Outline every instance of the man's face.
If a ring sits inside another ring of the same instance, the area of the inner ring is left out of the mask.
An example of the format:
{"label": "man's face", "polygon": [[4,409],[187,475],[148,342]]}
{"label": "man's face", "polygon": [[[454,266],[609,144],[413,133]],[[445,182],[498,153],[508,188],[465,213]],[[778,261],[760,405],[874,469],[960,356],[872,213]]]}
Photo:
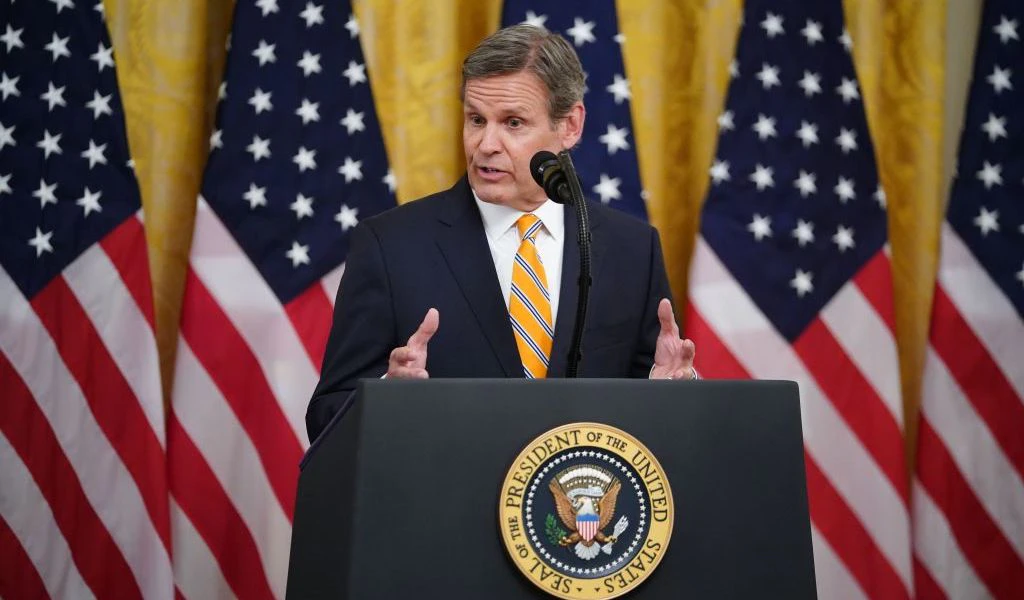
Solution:
{"label": "man's face", "polygon": [[469,182],[480,199],[486,202],[508,206],[527,212],[534,210],[547,200],[543,190],[533,179],[530,170],[530,162],[536,151],[547,150],[556,153],[575,145],[582,131],[585,108],[578,102],[565,118],[552,123],[548,113],[548,92],[541,80],[527,70],[514,74],[469,80],[465,85],[463,138]]}

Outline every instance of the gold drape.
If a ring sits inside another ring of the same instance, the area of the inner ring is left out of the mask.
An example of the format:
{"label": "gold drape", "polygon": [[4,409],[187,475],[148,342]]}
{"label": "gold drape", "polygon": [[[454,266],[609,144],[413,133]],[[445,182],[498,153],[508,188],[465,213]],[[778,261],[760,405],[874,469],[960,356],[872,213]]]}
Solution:
{"label": "gold drape", "polygon": [[846,21],[854,44],[854,57],[881,179],[888,201],[897,334],[904,402],[905,444],[908,468],[912,469],[915,457],[921,383],[938,255],[938,238],[945,208],[943,183],[945,62],[946,0],[845,0]]}
{"label": "gold drape", "polygon": [[229,0],[177,0],[169,3],[158,0],[103,0],[117,63],[118,80],[125,112],[129,143],[141,191],[154,291],[158,343],[165,396],[168,400],[172,378],[182,294],[197,200],[225,53],[225,42],[234,3]]}
{"label": "gold drape", "polygon": [[[172,369],[181,296],[195,206],[223,61],[232,4],[231,0],[160,2],[156,0],[106,0],[132,148],[143,196],[157,309],[158,335],[166,390]],[[943,213],[942,160],[943,130],[945,0],[845,0],[845,8],[882,181],[889,199],[898,334],[910,445],[912,449],[937,251],[937,236]],[[633,118],[643,184],[647,190],[650,219],[661,230],[669,274],[679,306],[684,301],[687,272],[717,134],[716,118],[723,108],[743,0],[618,0],[620,27],[625,36],[624,57],[633,92]],[[396,174],[401,202],[447,187],[462,173],[461,112],[458,91],[460,60],[482,37],[498,28],[502,0],[445,0],[397,3],[390,0],[355,0],[371,79],[390,162]]]}

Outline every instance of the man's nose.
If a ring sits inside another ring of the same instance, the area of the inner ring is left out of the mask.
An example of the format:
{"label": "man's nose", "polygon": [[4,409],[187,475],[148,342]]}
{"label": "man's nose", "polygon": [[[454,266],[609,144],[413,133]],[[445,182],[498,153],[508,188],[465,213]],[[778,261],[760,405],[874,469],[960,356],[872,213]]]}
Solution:
{"label": "man's nose", "polygon": [[498,124],[489,124],[483,129],[479,147],[481,151],[491,154],[501,151],[502,146],[500,136],[500,129]]}

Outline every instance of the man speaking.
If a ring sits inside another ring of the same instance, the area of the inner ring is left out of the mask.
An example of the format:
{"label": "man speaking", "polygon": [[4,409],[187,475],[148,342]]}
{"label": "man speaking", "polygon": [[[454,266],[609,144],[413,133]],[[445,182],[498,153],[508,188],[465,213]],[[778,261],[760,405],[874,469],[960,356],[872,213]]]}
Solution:
{"label": "man speaking", "polygon": [[[462,63],[463,139],[468,173],[450,189],[404,205],[363,221],[353,232],[346,267],[340,286],[320,379],[305,416],[310,439],[314,440],[348,399],[360,378],[497,377],[564,377],[576,312],[579,257],[576,214],[550,199],[534,180],[529,163],[538,151],[556,152],[572,148],[581,137],[586,113],[583,103],[584,74],[576,53],[563,37],[531,25],[514,25],[487,37]],[[581,377],[692,378],[695,349],[691,341],[681,339],[673,314],[658,234],[650,225],[599,204],[589,204],[592,245],[592,288],[579,368]]]}

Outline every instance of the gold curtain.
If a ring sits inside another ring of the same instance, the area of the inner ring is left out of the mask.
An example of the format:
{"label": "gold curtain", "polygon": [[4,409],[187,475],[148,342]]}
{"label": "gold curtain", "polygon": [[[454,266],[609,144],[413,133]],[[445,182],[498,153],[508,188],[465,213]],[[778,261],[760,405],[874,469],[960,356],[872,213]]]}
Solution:
{"label": "gold curtain", "polygon": [[[169,389],[191,229],[224,56],[224,43],[230,26],[231,0],[106,0],[131,144],[143,195],[157,310],[158,334],[165,385]],[[908,448],[913,443],[943,203],[943,143],[949,143],[943,131],[945,0],[845,0],[845,10],[883,184],[888,191],[898,332],[908,428]],[[648,213],[661,232],[669,275],[681,314],[689,262],[717,136],[716,118],[723,108],[743,4],[742,0],[617,0],[620,28],[625,37],[624,57],[633,92],[633,116],[642,180],[649,194]],[[444,0],[396,3],[392,0],[355,0],[374,94],[391,165],[398,179],[398,196],[402,203],[449,186],[463,172],[459,71],[462,57],[483,37],[499,27],[502,0]]]}
{"label": "gold curtain", "polygon": [[854,57],[882,184],[887,194],[894,287],[896,323],[904,403],[905,444],[908,467],[912,471],[915,460],[922,371],[924,363],[938,255],[938,236],[944,216],[945,199],[943,154],[945,143],[956,143],[957,135],[943,132],[945,77],[946,0],[845,0],[845,16],[854,45]]}
{"label": "gold curtain", "polygon": [[196,206],[222,70],[233,2],[229,0],[104,0],[117,66],[118,81],[125,110],[129,143],[141,191],[153,284],[158,343],[165,399],[169,401],[183,289]]}

